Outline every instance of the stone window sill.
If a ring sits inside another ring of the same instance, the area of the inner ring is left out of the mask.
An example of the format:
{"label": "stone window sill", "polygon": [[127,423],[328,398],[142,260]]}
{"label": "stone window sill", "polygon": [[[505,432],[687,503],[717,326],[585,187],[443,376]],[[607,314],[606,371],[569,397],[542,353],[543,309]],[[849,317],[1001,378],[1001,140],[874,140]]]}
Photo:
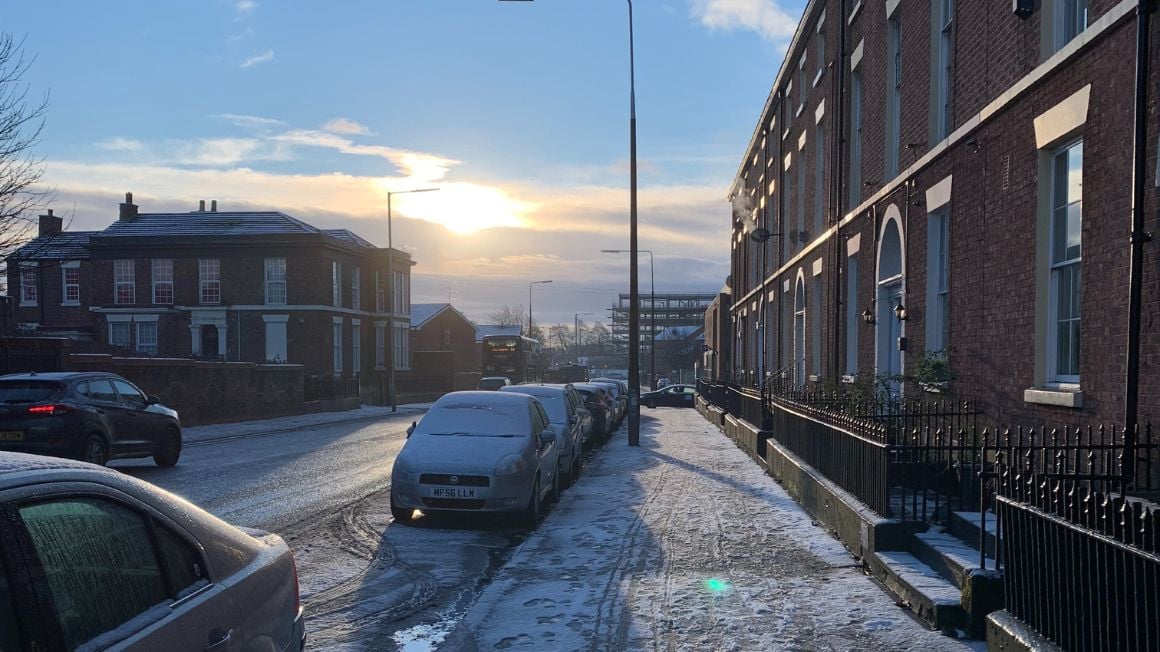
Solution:
{"label": "stone window sill", "polygon": [[1066,390],[1050,388],[1031,388],[1024,391],[1024,402],[1031,403],[1056,406],[1079,409],[1083,407],[1083,392],[1079,390]]}

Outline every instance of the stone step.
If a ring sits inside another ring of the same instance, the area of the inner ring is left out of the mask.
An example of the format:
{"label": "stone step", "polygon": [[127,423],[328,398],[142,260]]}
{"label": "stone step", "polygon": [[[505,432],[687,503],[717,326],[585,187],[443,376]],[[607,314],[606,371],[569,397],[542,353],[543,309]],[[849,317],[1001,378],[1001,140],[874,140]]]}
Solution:
{"label": "stone step", "polygon": [[[982,572],[979,550],[973,546],[946,531],[932,531],[915,534],[911,551],[916,557],[935,570],[939,575],[955,584],[961,590],[968,584],[971,577]],[[995,575],[996,565],[994,558],[988,556],[986,560],[986,573]]]}
{"label": "stone step", "polygon": [[962,590],[911,553],[900,551],[878,551],[869,556],[867,560],[873,573],[910,609],[931,626],[954,636],[966,631],[970,626],[968,614],[962,605]]}
{"label": "stone step", "polygon": [[[949,522],[949,532],[978,551],[980,537],[980,512],[960,512],[952,512]],[[988,556],[993,558],[997,556],[996,552],[999,542],[998,533],[998,524],[996,516],[993,512],[987,511],[986,516],[986,531],[985,546]]]}

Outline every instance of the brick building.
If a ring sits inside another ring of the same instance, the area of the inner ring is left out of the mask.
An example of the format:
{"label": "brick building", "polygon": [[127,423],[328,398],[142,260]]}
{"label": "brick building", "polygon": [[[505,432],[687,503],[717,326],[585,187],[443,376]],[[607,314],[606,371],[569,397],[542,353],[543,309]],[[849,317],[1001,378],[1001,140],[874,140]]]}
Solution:
{"label": "brick building", "polygon": [[[1134,163],[1141,156],[1145,231],[1156,232],[1160,38],[1154,35],[1138,53],[1136,0],[1050,0],[1011,2],[860,0],[809,1],[732,185],[732,362],[727,374],[747,385],[772,377],[815,387],[878,376],[902,393],[919,391],[916,385],[888,380],[911,374],[932,359],[946,361],[953,396],[975,400],[990,418],[1010,425],[1071,422],[1123,423],[1125,390]],[[1160,321],[1160,274],[1155,270],[1155,241],[1143,245],[1143,325],[1140,355],[1140,414],[1160,417]],[[1135,65],[1142,56],[1153,64],[1143,89],[1144,146],[1134,149]]]}
{"label": "brick building", "polygon": [[411,304],[411,351],[452,351],[455,356],[455,372],[478,371],[481,364],[480,353],[475,341],[476,327],[469,319],[449,303],[437,303],[433,304]]}
{"label": "brick building", "polygon": [[8,285],[14,297],[11,319],[20,333],[65,336],[77,341],[76,349],[97,352],[263,363],[303,364],[307,375],[371,381],[393,356],[397,371],[409,369],[410,269],[414,264],[408,253],[376,247],[347,229],[322,230],[280,212],[218,212],[216,202],[189,213],[140,213],[128,193],[117,221],[99,232],[63,232],[61,219],[50,212],[40,218],[38,237],[14,252],[8,261]]}

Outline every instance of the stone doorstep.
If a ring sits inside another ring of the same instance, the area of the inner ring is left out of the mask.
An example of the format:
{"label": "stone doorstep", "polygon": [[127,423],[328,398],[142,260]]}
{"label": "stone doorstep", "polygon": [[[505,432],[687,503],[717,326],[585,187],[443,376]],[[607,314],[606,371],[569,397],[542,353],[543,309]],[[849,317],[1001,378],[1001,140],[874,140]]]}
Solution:
{"label": "stone doorstep", "polygon": [[932,568],[910,553],[899,551],[878,551],[866,557],[866,561],[873,575],[881,581],[910,609],[932,626],[949,634],[956,635],[969,629],[969,617],[962,605],[962,590],[950,581],[942,577]]}
{"label": "stone doorstep", "polygon": [[[977,555],[980,535],[980,512],[967,512],[960,511],[952,513],[948,526],[949,533],[975,548]],[[999,541],[997,536],[998,526],[996,515],[992,512],[988,511],[986,515],[986,529],[985,544],[988,555],[993,558],[996,554]]]}
{"label": "stone doorstep", "polygon": [[945,531],[936,528],[931,531],[914,534],[914,545],[911,551],[915,556],[933,569],[941,576],[962,589],[967,585],[971,577],[982,573],[997,575],[995,559],[987,557],[987,571],[983,572],[979,565],[979,550]]}

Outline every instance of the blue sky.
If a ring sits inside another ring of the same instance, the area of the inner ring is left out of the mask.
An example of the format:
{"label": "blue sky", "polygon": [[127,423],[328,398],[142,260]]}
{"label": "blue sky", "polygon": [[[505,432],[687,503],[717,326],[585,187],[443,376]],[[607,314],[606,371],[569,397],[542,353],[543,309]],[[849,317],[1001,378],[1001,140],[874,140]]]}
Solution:
{"label": "blue sky", "polygon": [[[604,311],[626,287],[626,260],[598,250],[627,247],[628,60],[626,3],[615,0],[391,0],[344,2],[275,2],[271,0],[156,1],[7,3],[2,28],[25,40],[26,54],[37,57],[26,78],[34,94],[51,93],[47,124],[36,153],[46,159],[46,181],[58,190],[53,208],[72,217],[72,230],[101,228],[115,218],[116,202],[130,190],[143,211],[194,210],[198,199],[217,199],[224,209],[280,209],[319,226],[347,227],[385,246],[385,191],[438,186],[441,192],[396,197],[394,243],[415,253],[414,301],[451,300],[473,318],[484,321],[492,306],[526,304],[527,281],[552,278],[556,283],[536,291],[536,321],[569,322],[574,312]],[[728,271],[728,205],[723,200],[804,4],[785,0],[637,0],[635,8],[641,245],[656,252],[657,292],[719,289]]]}

